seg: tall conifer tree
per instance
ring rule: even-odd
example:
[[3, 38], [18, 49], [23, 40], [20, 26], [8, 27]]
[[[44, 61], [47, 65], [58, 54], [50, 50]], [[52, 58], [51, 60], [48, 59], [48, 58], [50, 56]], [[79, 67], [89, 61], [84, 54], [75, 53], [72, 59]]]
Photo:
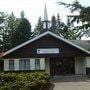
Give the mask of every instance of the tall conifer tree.
[[30, 39], [32, 34], [31, 29], [31, 25], [29, 21], [24, 17], [24, 12], [21, 13], [21, 18], [17, 20], [19, 23], [19, 24], [15, 29], [13, 33], [13, 36], [11, 38], [12, 46], [14, 47]]
[[43, 22], [41, 17], [39, 17], [37, 25], [35, 27], [33, 34], [34, 37], [39, 35], [43, 30]]

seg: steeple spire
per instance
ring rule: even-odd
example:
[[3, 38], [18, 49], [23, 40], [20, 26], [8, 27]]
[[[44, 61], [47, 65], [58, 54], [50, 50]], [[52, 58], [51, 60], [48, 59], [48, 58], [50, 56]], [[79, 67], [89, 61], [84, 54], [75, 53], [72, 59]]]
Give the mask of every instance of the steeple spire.
[[48, 17], [46, 5], [45, 3], [44, 13], [44, 17], [43, 26], [43, 31], [45, 31], [49, 30], [50, 26], [50, 20], [49, 22]]
[[46, 5], [45, 3], [44, 14], [44, 21], [49, 19], [48, 18], [48, 17]]

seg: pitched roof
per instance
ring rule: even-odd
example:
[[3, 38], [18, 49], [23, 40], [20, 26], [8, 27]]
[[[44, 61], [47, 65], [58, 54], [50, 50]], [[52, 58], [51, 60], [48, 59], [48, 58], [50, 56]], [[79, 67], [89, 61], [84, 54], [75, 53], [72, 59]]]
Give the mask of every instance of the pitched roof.
[[84, 53], [90, 54], [90, 52], [85, 49], [79, 45], [74, 42], [63, 38], [49, 31], [47, 31], [34, 38], [23, 43], [5, 52], [2, 56], [2, 57], [10, 53], [11, 53], [16, 50], [26, 45], [27, 45], [32, 42], [38, 39], [43, 37], [44, 36], [49, 34], [50, 35], [58, 39], [63, 41], [64, 42], [77, 48], [77, 49], [81, 49], [79, 50], [86, 52]]
[[87, 50], [88, 51], [90, 51], [90, 40], [70, 40], [71, 42]]

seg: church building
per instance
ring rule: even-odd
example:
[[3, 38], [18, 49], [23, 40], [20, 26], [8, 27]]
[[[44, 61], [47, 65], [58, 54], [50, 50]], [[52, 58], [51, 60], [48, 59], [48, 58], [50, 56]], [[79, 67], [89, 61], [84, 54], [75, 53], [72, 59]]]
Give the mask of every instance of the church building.
[[45, 6], [44, 16], [43, 27], [43, 31], [40, 35], [33, 38], [11, 49], [7, 51], [1, 55], [1, 59], [3, 60], [3, 71], [17, 71], [15, 72], [24, 71], [22, 72], [27, 71], [29, 72], [34, 71], [44, 71], [51, 75], [59, 75], [76, 74], [90, 74], [90, 41], [80, 40], [68, 40], [61, 37], [49, 31], [49, 26], [50, 28], [47, 12], [47, 10]]

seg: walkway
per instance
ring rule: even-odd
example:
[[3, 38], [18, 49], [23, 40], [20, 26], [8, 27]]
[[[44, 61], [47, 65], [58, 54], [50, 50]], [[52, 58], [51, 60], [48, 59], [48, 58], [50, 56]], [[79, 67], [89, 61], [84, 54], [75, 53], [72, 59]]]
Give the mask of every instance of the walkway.
[[88, 76], [82, 75], [73, 75], [75, 76], [71, 75], [73, 76], [56, 76], [50, 81], [53, 83], [53, 87], [55, 87], [51, 90], [90, 90], [90, 78], [86, 77]]

